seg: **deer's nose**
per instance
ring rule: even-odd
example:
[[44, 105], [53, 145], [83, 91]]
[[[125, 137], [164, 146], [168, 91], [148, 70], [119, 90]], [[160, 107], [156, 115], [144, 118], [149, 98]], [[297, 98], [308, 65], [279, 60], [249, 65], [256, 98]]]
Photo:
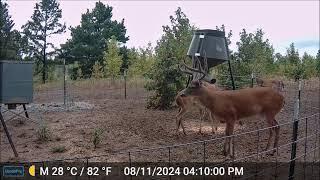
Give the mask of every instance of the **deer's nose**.
[[216, 79], [211, 79], [210, 83], [213, 84], [217, 83], [216, 82]]

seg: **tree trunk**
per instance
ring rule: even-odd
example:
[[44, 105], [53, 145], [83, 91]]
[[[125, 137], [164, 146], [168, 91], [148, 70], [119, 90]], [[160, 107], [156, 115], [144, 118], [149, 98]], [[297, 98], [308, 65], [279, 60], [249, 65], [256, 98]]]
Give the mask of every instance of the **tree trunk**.
[[46, 37], [44, 42], [43, 57], [43, 62], [42, 77], [42, 81], [44, 85], [46, 82], [46, 72], [47, 68], [46, 59]]
[[[44, 85], [46, 82], [46, 73], [47, 69], [46, 56], [46, 40], [47, 36], [46, 32], [47, 28], [46, 30], [47, 26], [47, 18], [45, 21], [44, 37], [44, 42], [43, 57], [43, 62], [42, 77], [42, 81]], [[47, 16], [47, 11], [46, 13], [46, 18]]]

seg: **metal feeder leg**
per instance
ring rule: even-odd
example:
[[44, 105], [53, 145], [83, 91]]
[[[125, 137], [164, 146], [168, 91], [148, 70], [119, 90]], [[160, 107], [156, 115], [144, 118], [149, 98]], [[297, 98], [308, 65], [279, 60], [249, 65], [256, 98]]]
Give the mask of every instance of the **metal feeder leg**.
[[26, 109], [26, 105], [24, 104], [23, 103], [23, 107], [25, 114], [26, 118], [30, 118], [29, 117], [28, 113]]
[[5, 131], [5, 132], [10, 144], [16, 158], [17, 156], [18, 158], [18, 154], [16, 150], [10, 135], [6, 125], [3, 117], [1, 111], [0, 112], [0, 119]]

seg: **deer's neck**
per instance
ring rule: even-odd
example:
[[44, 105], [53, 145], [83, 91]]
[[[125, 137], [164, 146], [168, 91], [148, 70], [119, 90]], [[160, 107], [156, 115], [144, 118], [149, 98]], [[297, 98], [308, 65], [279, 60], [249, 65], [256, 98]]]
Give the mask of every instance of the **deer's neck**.
[[205, 88], [201, 91], [199, 92], [202, 93], [198, 96], [201, 103], [205, 106], [210, 109], [213, 105], [215, 101], [216, 97], [215, 99], [215, 93], [210, 91], [209, 89]]

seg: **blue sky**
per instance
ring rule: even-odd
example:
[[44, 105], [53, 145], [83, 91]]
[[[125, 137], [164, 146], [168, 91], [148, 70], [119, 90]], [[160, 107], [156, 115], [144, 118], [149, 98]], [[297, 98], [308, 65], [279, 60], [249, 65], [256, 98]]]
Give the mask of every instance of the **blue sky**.
[[[235, 42], [239, 40], [239, 33], [244, 27], [248, 32], [252, 32], [261, 27], [265, 33], [265, 37], [268, 38], [275, 48], [276, 52], [285, 53], [291, 42], [295, 43], [301, 56], [305, 52], [315, 55], [319, 48], [319, 1], [210, 1], [101, 1], [114, 7], [113, 14], [113, 19], [120, 20], [124, 17], [127, 30], [127, 34], [131, 37], [126, 46], [133, 47], [145, 47], [149, 41], [154, 46], [162, 33], [162, 25], [169, 24], [169, 16], [174, 14], [173, 13], [180, 6], [192, 23], [201, 29], [205, 29], [209, 28], [214, 29], [224, 23], [228, 30], [232, 28], [233, 32], [232, 44], [229, 49], [236, 50]], [[88, 1], [84, 0], [79, 1], [71, 0], [60, 0], [60, 7], [63, 12], [62, 22], [66, 22], [67, 26], [75, 26], [80, 24], [81, 14], [94, 7], [95, 0]], [[18, 29], [30, 19], [36, 1], [8, 0], [10, 13], [16, 25], [15, 28]], [[69, 30], [64, 34], [50, 37], [49, 41], [58, 46], [66, 41], [70, 36]]]

